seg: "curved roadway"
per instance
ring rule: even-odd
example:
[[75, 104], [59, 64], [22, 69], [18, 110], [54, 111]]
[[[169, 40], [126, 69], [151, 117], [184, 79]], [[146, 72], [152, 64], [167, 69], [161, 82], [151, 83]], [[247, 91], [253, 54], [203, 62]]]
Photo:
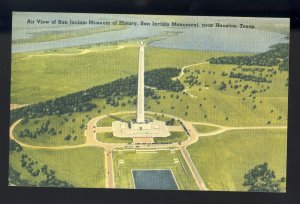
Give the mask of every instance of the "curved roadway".
[[[106, 132], [110, 132], [112, 131], [111, 127], [97, 127], [97, 123], [98, 121], [107, 117], [110, 115], [131, 114], [135, 114], [135, 111], [123, 111], [125, 112], [120, 112], [98, 116], [90, 120], [87, 124], [86, 129], [84, 133], [85, 139], [85, 143], [77, 145], [63, 146], [39, 146], [31, 145], [21, 142], [14, 136], [13, 131], [14, 129], [21, 120], [16, 121], [10, 128], [10, 139], [15, 141], [22, 146], [37, 149], [50, 149], [54, 150], [63, 149], [77, 148], [91, 146], [100, 147], [104, 148], [105, 161], [106, 171], [106, 188], [114, 188], [114, 179], [113, 162], [112, 153], [113, 149], [118, 148], [128, 148], [135, 149], [139, 148], [144, 149], [159, 149], [174, 148], [180, 150], [182, 155], [190, 169], [200, 190], [208, 190], [192, 160], [186, 148], [190, 145], [195, 143], [198, 141], [199, 137], [203, 137], [217, 135], [227, 131], [233, 130], [262, 129], [286, 129], [288, 126], [259, 126], [237, 127], [232, 127], [217, 125], [211, 123], [197, 122], [192, 122], [186, 121], [176, 116], [168, 114], [164, 114], [165, 116], [173, 118], [180, 121], [185, 128], [189, 136], [187, 140], [180, 143], [162, 144], [142, 144], [112, 143], [107, 143], [101, 142], [97, 140], [97, 133], [102, 131]], [[214, 126], [218, 128], [218, 129], [214, 131], [206, 133], [200, 133], [193, 127], [197, 124], [203, 125]], [[162, 115], [161, 113], [157, 113], [149, 111], [146, 111], [147, 114], [157, 114]]]

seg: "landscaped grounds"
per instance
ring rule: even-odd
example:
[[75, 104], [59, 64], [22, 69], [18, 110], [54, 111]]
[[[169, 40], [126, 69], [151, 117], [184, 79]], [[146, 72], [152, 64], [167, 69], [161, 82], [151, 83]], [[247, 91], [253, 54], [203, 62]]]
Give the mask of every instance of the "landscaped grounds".
[[[286, 186], [288, 87], [289, 80], [288, 63], [289, 42], [279, 40], [273, 43], [267, 51], [243, 52], [203, 50], [199, 49], [157, 46], [158, 41], [163, 45], [164, 40], [182, 36], [184, 32], [165, 31], [158, 34], [112, 41], [25, 52], [13, 52], [12, 57], [11, 84], [11, 105], [17, 109], [11, 109], [9, 176], [9, 185], [16, 186], [65, 187], [137, 189], [201, 190], [220, 191], [252, 191], [285, 192]], [[169, 137], [147, 137], [145, 133], [138, 138], [113, 136], [112, 122], [117, 121], [128, 122], [136, 118], [137, 100], [137, 77], [139, 62], [139, 45], [142, 40], [145, 44], [145, 68], [144, 107], [146, 120], [151, 121], [156, 120], [165, 122], [171, 133]], [[128, 26], [111, 28], [54, 33], [41, 32], [23, 40], [13, 40], [14, 45], [81, 38], [104, 33], [123, 32]], [[268, 166], [275, 184], [271, 190], [255, 180], [259, 190], [252, 190], [245, 180], [254, 175], [260, 165]], [[269, 32], [278, 34], [276, 29], [269, 30], [265, 27], [258, 27], [256, 32]], [[287, 38], [281, 31], [282, 38]]]

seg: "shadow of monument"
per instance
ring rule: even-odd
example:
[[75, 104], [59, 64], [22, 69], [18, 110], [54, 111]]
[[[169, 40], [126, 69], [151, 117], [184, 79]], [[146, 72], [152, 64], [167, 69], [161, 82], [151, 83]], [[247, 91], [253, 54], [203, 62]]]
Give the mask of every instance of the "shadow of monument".
[[118, 121], [125, 122], [129, 122], [119, 117], [111, 115], [108, 115], [108, 117], [114, 119]]

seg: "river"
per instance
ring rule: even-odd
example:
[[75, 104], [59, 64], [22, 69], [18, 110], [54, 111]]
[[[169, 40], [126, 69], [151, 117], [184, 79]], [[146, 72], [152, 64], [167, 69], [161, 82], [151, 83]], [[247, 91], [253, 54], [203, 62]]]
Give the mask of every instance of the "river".
[[[287, 42], [286, 35], [280, 33], [260, 30], [258, 29], [232, 28], [216, 28], [218, 27], [206, 28], [199, 27], [193, 28], [176, 27], [154, 26], [143, 26], [130, 26], [125, 29], [113, 31], [98, 33], [71, 38], [45, 42], [23, 43], [12, 43], [12, 53], [28, 52], [62, 48], [85, 45], [114, 42], [157, 36], [167, 31], [176, 32], [180, 33], [158, 41], [152, 42], [150, 46], [165, 48], [219, 51], [232, 52], [264, 52], [268, 50], [270, 46], [282, 42]], [[26, 13], [29, 17], [25, 18], [22, 13], [17, 13], [13, 19], [13, 40], [30, 38], [30, 36], [49, 31], [67, 32], [73, 29], [79, 30], [88, 28], [93, 29], [95, 26], [86, 27], [81, 25], [73, 26], [55, 25], [57, 26], [45, 25], [27, 25], [25, 20], [34, 14]], [[140, 22], [139, 20], [150, 21], [157, 20], [159, 16], [142, 16], [137, 20], [136, 16], [132, 15], [121, 16], [115, 15], [105, 15], [101, 14], [97, 20], [106, 20], [113, 21], [117, 19]], [[236, 21], [236, 23], [253, 21], [254, 23], [259, 20], [235, 18], [218, 18], [225, 22], [232, 22]], [[49, 20], [57, 15], [50, 13], [46, 14], [40, 13], [45, 18]], [[203, 17], [197, 17], [189, 18], [185, 17], [184, 19], [196, 21], [200, 21]], [[83, 14], [77, 14], [77, 18], [85, 19], [88, 17]], [[75, 15], [66, 15], [65, 18], [72, 19]], [[168, 20], [174, 20], [175, 16], [169, 16]], [[206, 21], [211, 18], [205, 17]], [[183, 18], [177, 17], [180, 21]], [[218, 23], [221, 20], [215, 19]], [[98, 16], [89, 14], [89, 16]]]

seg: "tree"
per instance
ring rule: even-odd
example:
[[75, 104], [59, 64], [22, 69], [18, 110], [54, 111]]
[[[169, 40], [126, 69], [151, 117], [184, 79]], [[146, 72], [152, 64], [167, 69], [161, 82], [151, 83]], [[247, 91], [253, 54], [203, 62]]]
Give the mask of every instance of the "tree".
[[282, 190], [280, 187], [280, 183], [286, 182], [285, 181], [285, 177], [280, 178], [282, 179], [276, 180], [275, 172], [271, 170], [268, 169], [268, 163], [266, 162], [264, 163], [256, 166], [252, 169], [251, 169], [244, 175], [245, 181], [243, 184], [245, 186], [249, 186], [248, 192], [281, 192]]
[[12, 151], [21, 152], [23, 149], [23, 147], [19, 144], [14, 141], [15, 140], [10, 140], [9, 145], [9, 150]]
[[225, 90], [226, 88], [226, 84], [224, 82], [220, 82], [222, 83], [219, 85], [219, 90]]
[[64, 139], [68, 141], [71, 139], [71, 135], [67, 135]]

